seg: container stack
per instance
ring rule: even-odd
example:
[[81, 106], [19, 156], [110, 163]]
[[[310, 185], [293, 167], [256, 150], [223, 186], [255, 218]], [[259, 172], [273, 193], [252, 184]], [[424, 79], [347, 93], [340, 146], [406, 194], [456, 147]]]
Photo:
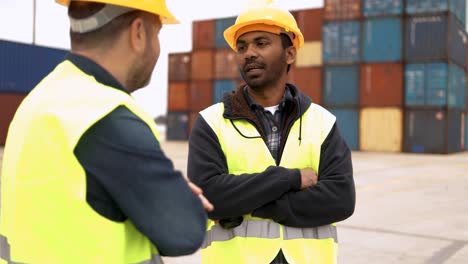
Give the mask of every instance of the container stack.
[[361, 29], [362, 25], [361, 12], [361, 0], [325, 0], [324, 13], [324, 20], [322, 29], [323, 45], [323, 57], [324, 69], [322, 91], [322, 104], [336, 116], [341, 133], [352, 150], [359, 150], [359, 81], [360, 77], [359, 72], [359, 64], [361, 60]]
[[403, 132], [403, 110], [402, 106], [403, 98], [403, 58], [402, 45], [403, 13], [404, 5], [402, 0], [363, 0], [362, 13], [363, 17], [361, 46], [362, 62], [360, 69], [359, 101], [360, 107], [360, 128], [359, 132], [360, 150], [372, 151], [400, 152], [402, 148]]
[[0, 133], [0, 146], [5, 144], [8, 128], [13, 117], [18, 107], [24, 98], [37, 84], [44, 77], [59, 63], [65, 58], [67, 51], [63, 50], [24, 44], [0, 40]]
[[422, 153], [449, 153], [461, 151], [464, 140], [465, 123], [463, 113], [466, 109], [466, 47], [465, 14], [466, 4], [465, 0], [438, 1], [430, 1], [406, 0], [405, 44], [404, 49], [406, 62], [405, 69], [405, 108], [404, 151]]
[[224, 39], [223, 34], [224, 30], [235, 22], [235, 17], [219, 19], [198, 21], [193, 21], [193, 43], [192, 41], [193, 50], [188, 53], [174, 53], [169, 55], [168, 117], [167, 130], [167, 140], [187, 140], [192, 125], [198, 115], [198, 112], [214, 103], [219, 102], [224, 92], [234, 90], [239, 83], [240, 79], [235, 60], [235, 55]]

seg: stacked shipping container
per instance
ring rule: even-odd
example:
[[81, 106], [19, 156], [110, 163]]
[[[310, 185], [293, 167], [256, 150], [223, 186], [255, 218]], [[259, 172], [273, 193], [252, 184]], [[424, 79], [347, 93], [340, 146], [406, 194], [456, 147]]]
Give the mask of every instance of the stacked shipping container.
[[405, 69], [405, 108], [404, 151], [422, 153], [448, 153], [462, 151], [465, 134], [463, 135], [464, 128], [463, 113], [466, 109], [466, 44], [467, 38], [465, 30], [465, 0], [437, 0], [427, 1], [407, 0], [406, 3], [405, 42], [404, 50], [406, 62]]
[[9, 125], [18, 107], [24, 98], [36, 85], [39, 81], [55, 68], [55, 66], [65, 58], [67, 51], [58, 49], [30, 45], [0, 40], [0, 145], [4, 145]]
[[[466, 69], [468, 57], [466, 50], [466, 33], [464, 29], [465, 9], [465, 0], [406, 0], [325, 0], [324, 9], [297, 10], [292, 12], [305, 38], [305, 45], [298, 51], [296, 61], [289, 72], [288, 81], [294, 84], [311, 97], [315, 103], [320, 103], [336, 115], [340, 130], [351, 149], [369, 151], [444, 153], [459, 151], [468, 146], [468, 115], [464, 112], [468, 104], [466, 88]], [[222, 31], [234, 22], [234, 18], [194, 22], [194, 50], [187, 55], [192, 58], [190, 65], [186, 96], [188, 122], [192, 122], [198, 111], [219, 100], [224, 92], [232, 90], [241, 82], [234, 59], [235, 55], [228, 47], [223, 38]], [[439, 131], [432, 136], [423, 125], [430, 126], [429, 130]], [[178, 110], [175, 103], [169, 110]], [[175, 86], [174, 91], [185, 89]], [[205, 43], [212, 40], [211, 45]], [[180, 97], [185, 98], [182, 91]]]

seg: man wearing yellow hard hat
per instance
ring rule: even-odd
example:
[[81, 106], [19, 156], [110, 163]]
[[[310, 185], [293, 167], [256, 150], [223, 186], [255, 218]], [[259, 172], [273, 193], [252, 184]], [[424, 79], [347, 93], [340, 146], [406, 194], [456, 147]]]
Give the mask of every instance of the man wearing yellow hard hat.
[[167, 8], [164, 0], [78, 0], [74, 1], [56, 0], [67, 7], [70, 20], [71, 54], [36, 86], [21, 104], [10, 126], [4, 153], [1, 180], [0, 259], [1, 263], [162, 263], [161, 255], [176, 256], [193, 253], [201, 246], [205, 233], [207, 215], [205, 211], [213, 207], [204, 197], [198, 187], [184, 178], [162, 151], [153, 118], [140, 108], [130, 94], [148, 83], [159, 56], [159, 43], [158, 34], [163, 24], [178, 22]]
[[210, 219], [201, 254], [203, 263], [244, 264], [292, 263], [299, 264], [336, 263], [338, 246], [336, 222], [344, 220], [353, 214], [355, 205], [355, 193], [351, 153], [338, 129], [335, 116], [322, 107], [316, 104], [297, 87], [286, 82], [289, 69], [295, 60], [296, 52], [303, 44], [303, 36], [291, 13], [276, 6], [273, 1], [261, 0], [251, 4], [224, 33], [225, 40], [236, 53], [238, 68], [246, 84], [241, 86], [235, 91], [224, 94], [222, 101], [201, 111], [192, 129], [189, 144], [188, 177], [203, 189], [205, 195], [213, 204], [215, 209], [207, 215]]

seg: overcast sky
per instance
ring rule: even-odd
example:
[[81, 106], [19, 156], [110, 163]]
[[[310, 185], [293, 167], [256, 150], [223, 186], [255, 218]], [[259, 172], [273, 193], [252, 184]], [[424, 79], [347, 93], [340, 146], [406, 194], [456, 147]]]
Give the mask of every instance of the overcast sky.
[[[161, 53], [158, 63], [153, 74], [151, 83], [146, 87], [134, 93], [137, 102], [153, 116], [164, 115], [167, 111], [167, 75], [168, 53], [190, 51], [192, 43], [192, 20], [213, 19], [237, 15], [250, 0], [166, 0], [170, 10], [182, 23], [178, 25], [170, 25], [163, 27], [160, 35]], [[28, 43], [34, 43], [38, 45], [69, 49], [69, 42], [68, 35], [69, 25], [66, 13], [66, 8], [56, 4], [54, 0], [36, 0], [36, 12], [34, 12], [34, 0], [0, 0], [0, 39]], [[277, 0], [278, 4], [290, 10], [314, 8], [323, 6], [323, 0]], [[34, 23], [34, 14], [36, 19]]]

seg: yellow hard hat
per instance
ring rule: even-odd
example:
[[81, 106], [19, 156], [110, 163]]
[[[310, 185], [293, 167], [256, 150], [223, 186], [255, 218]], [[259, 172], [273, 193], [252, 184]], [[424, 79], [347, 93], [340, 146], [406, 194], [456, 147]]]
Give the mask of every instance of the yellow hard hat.
[[[168, 9], [165, 0], [73, 0], [74, 1], [92, 2], [96, 2], [100, 3], [121, 6], [131, 8], [155, 14], [160, 16], [162, 24], [175, 24], [180, 23], [172, 14]], [[65, 6], [69, 6], [69, 5], [72, 0], [58, 0], [54, 0], [58, 3]]]
[[277, 7], [272, 0], [257, 0], [252, 2], [251, 2], [247, 9], [238, 16], [234, 25], [228, 28], [224, 32], [224, 38], [232, 49], [236, 50], [236, 41], [242, 34], [253, 31], [266, 31], [278, 34], [283, 32], [291, 37], [291, 33], [293, 33], [292, 39], [293, 46], [298, 50], [304, 43], [304, 38], [300, 30], [297, 25], [296, 21], [292, 14], [287, 10]]

